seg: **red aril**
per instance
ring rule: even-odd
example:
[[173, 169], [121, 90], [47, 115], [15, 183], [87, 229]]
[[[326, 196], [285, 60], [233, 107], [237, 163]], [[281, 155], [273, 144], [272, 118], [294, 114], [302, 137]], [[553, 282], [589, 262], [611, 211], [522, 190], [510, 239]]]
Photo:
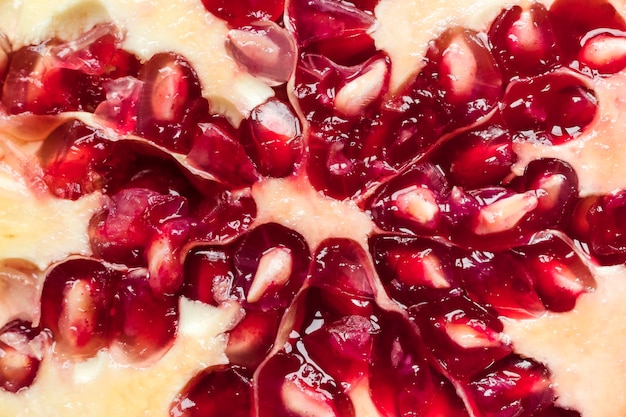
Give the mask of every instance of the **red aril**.
[[30, 386], [36, 378], [40, 364], [40, 359], [37, 354], [29, 344], [38, 333], [38, 329], [32, 327], [32, 323], [17, 320], [7, 323], [0, 331], [0, 388], [9, 392], [15, 393]]
[[246, 0], [234, 2], [229, 0], [202, 0], [203, 5], [209, 12], [218, 17], [225, 20], [232, 26], [237, 27], [246, 25], [261, 20], [275, 21], [279, 19], [283, 12], [284, 2], [280, 0], [274, 1]]

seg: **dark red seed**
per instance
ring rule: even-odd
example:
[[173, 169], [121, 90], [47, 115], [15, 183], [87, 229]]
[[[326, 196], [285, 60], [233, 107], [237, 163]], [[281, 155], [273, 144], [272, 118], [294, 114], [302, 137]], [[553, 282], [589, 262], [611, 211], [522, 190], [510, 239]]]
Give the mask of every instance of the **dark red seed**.
[[15, 393], [30, 386], [34, 381], [39, 370], [40, 360], [33, 349], [29, 344], [38, 333], [38, 329], [32, 327], [31, 323], [18, 320], [7, 323], [0, 331], [0, 388], [9, 392]]

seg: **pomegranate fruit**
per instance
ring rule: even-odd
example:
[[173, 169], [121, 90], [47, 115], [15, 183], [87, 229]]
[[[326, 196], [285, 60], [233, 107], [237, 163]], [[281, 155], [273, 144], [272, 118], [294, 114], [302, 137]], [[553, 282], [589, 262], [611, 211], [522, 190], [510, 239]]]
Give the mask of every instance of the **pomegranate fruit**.
[[[235, 416], [318, 417], [613, 417], [626, 415], [626, 383], [623, 353], [626, 277], [626, 154], [622, 145], [626, 56], [626, 4], [621, 0], [562, 0], [502, 4], [460, 0], [447, 5], [396, 0], [245, 0], [63, 1], [56, 9], [35, 0], [0, 6], [0, 218], [7, 227], [0, 244], [0, 416], [147, 415], [158, 417]], [[50, 222], [54, 215], [75, 224], [71, 246]]]

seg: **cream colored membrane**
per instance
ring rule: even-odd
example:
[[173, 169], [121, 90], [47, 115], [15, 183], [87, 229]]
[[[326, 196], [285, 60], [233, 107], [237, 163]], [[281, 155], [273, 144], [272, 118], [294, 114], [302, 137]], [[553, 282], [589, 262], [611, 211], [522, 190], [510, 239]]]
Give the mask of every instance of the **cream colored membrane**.
[[580, 411], [583, 417], [626, 417], [626, 356], [624, 352], [624, 343], [626, 336], [626, 267], [622, 266], [596, 268], [597, 288], [595, 292], [582, 295], [573, 311], [565, 314], [549, 313], [537, 319], [515, 321], [505, 320], [505, 332], [512, 338], [515, 349], [520, 353], [547, 363], [552, 373], [559, 404]]
[[46, 417], [50, 416], [69, 417], [101, 417], [120, 416], [131, 417], [148, 416], [161, 417], [168, 416], [171, 402], [176, 395], [194, 375], [209, 366], [226, 363], [224, 352], [226, 341], [225, 331], [229, 330], [240, 317], [240, 309], [235, 305], [225, 305], [219, 308], [181, 298], [180, 307], [180, 327], [175, 343], [162, 359], [152, 366], [143, 369], [117, 365], [104, 349], [96, 357], [77, 363], [55, 361], [50, 354], [43, 361], [36, 380], [28, 390], [21, 391], [16, 395], [0, 390], [0, 417]]
[[87, 231], [88, 222], [94, 213], [101, 205], [101, 198], [99, 194], [93, 194], [74, 201], [58, 199], [48, 195], [35, 195], [26, 185], [24, 181], [7, 165], [0, 161], [0, 259], [9, 258], [17, 258], [27, 260], [43, 269], [53, 262], [63, 259], [69, 254], [90, 254]]
[[260, 224], [270, 222], [280, 223], [302, 234], [311, 248], [315, 248], [320, 242], [327, 238], [338, 237], [350, 238], [367, 247], [367, 238], [374, 228], [372, 221], [352, 202], [347, 201], [343, 202], [326, 197], [314, 189], [305, 177], [300, 176], [280, 179], [268, 179], [253, 185], [252, 192], [258, 208], [256, 223]]
[[227, 52], [225, 41], [228, 30], [226, 24], [206, 11], [200, 0], [58, 0], [52, 1], [30, 0], [0, 1], [0, 31], [5, 32], [15, 50], [24, 45], [39, 43], [55, 35], [61, 38], [73, 39], [97, 23], [112, 22], [127, 32], [123, 47], [146, 60], [156, 53], [167, 51], [173, 51], [182, 55], [192, 63], [202, 83], [204, 96], [211, 101], [211, 111], [226, 115], [235, 125], [248, 115], [250, 110], [273, 95], [273, 90], [240, 68]]

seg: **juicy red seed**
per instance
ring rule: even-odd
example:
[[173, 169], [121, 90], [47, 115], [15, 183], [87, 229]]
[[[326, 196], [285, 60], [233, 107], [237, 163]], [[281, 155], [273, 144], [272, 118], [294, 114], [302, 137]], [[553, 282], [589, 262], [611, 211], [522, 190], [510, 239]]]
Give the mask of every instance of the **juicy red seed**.
[[283, 350], [271, 356], [256, 375], [255, 396], [258, 400], [257, 404], [259, 417], [269, 417], [313, 414], [337, 417], [354, 417], [354, 407], [349, 398], [343, 393], [339, 383], [321, 369], [311, 359], [303, 345], [295, 341], [288, 344], [289, 352]]
[[190, 240], [194, 240], [204, 242], [225, 242], [241, 235], [250, 228], [256, 218], [257, 210], [256, 204], [253, 198], [247, 194], [233, 193], [224, 191], [213, 198], [206, 198], [200, 202], [193, 215], [197, 222], [196, 227], [192, 228]]
[[97, 351], [107, 346], [110, 322], [109, 313], [113, 299], [116, 283], [120, 278], [117, 272], [94, 260], [84, 259], [77, 259], [67, 261], [53, 268], [47, 273], [42, 292], [41, 313], [41, 326], [49, 330], [52, 334], [57, 352], [74, 357], [90, 357], [95, 355]]
[[244, 67], [249, 73], [270, 86], [278, 86], [287, 82], [295, 67], [297, 59], [297, 47], [292, 34], [275, 22], [262, 21], [253, 23], [239, 29], [233, 29], [229, 31], [228, 36], [227, 47], [240, 66]]
[[406, 306], [414, 305], [427, 300], [441, 300], [451, 296], [460, 295], [461, 293], [458, 277], [454, 268], [454, 261], [451, 248], [428, 239], [379, 235], [370, 239], [369, 244], [378, 274], [386, 291], [393, 299]]
[[432, 162], [442, 167], [447, 172], [447, 177], [452, 184], [468, 189], [484, 187], [490, 184], [498, 184], [511, 173], [511, 168], [516, 159], [513, 149], [511, 136], [509, 131], [498, 124], [488, 123], [457, 135], [447, 140], [436, 152], [431, 158]]
[[156, 294], [167, 294], [172, 295], [178, 293], [183, 283], [183, 268], [181, 254], [184, 245], [188, 242], [188, 238], [190, 234], [191, 222], [188, 218], [180, 218], [167, 220], [161, 226], [157, 227], [145, 249], [148, 265], [150, 286]]
[[177, 297], [159, 295], [155, 295], [150, 287], [146, 270], [136, 269], [129, 272], [118, 284], [111, 308], [110, 337], [110, 345], [116, 358], [122, 362], [127, 362], [142, 366], [160, 358], [172, 346], [177, 331], [178, 315]]
[[192, 417], [215, 416], [249, 417], [251, 408], [251, 383], [250, 379], [241, 368], [235, 366], [212, 367], [195, 376], [172, 401], [169, 413], [170, 417]]
[[253, 370], [257, 368], [262, 361], [266, 358], [269, 352], [274, 345], [282, 312], [282, 310], [275, 310], [261, 311], [247, 310], [245, 316], [228, 334], [228, 342], [225, 353], [229, 360], [229, 363], [245, 367], [247, 369]]
[[432, 234], [442, 230], [445, 226], [444, 207], [450, 188], [445, 177], [439, 168], [429, 163], [415, 165], [380, 188], [374, 196], [370, 204], [372, 217], [378, 226], [387, 231], [409, 233], [418, 235], [423, 234]]
[[552, 311], [569, 311], [574, 308], [577, 299], [581, 294], [594, 291], [596, 284], [593, 274], [588, 264], [589, 260], [585, 262], [579, 253], [562, 237], [550, 232], [536, 235], [530, 245], [517, 248], [514, 251], [521, 255], [521, 259], [533, 278], [535, 288], [545, 306]]
[[277, 99], [270, 99], [253, 110], [247, 122], [249, 129], [249, 136], [244, 134], [242, 140], [252, 160], [261, 174], [273, 177], [284, 177], [290, 175], [293, 171], [302, 154], [302, 143], [300, 122], [291, 107], [286, 103]]
[[420, 333], [441, 365], [450, 375], [455, 380], [465, 381], [480, 372], [494, 362], [510, 354], [512, 349], [506, 339], [502, 337], [503, 326], [494, 313], [477, 304], [464, 296], [447, 299], [442, 302], [433, 302], [423, 303], [409, 308], [409, 316], [417, 324]]
[[121, 134], [128, 134], [136, 130], [137, 118], [137, 106], [143, 85], [143, 83], [135, 77], [127, 76], [108, 81], [103, 84], [105, 99], [95, 108], [94, 113], [98, 118]]
[[503, 100], [502, 116], [507, 126], [515, 132], [515, 138], [519, 140], [527, 140], [540, 143], [560, 144], [578, 136], [584, 129], [596, 116], [598, 105], [598, 100], [595, 94], [579, 76], [566, 72], [555, 72], [513, 82], [508, 88]]
[[311, 257], [308, 246], [303, 237], [296, 232], [276, 223], [266, 223], [255, 228], [245, 235], [233, 254], [233, 265], [235, 273], [231, 289], [231, 293], [247, 308], [264, 310], [271, 309], [283, 309], [288, 307], [296, 293], [300, 290], [306, 276]]
[[311, 276], [310, 285], [322, 289], [330, 294], [335, 294], [342, 297], [353, 297], [357, 299], [374, 299], [374, 280], [368, 256], [360, 244], [355, 241], [344, 238], [329, 238], [320, 243], [315, 253]]
[[532, 3], [525, 8], [517, 5], [504, 10], [500, 14], [491, 25], [488, 34], [494, 56], [509, 79], [515, 77], [522, 77], [538, 75], [557, 65], [559, 59], [559, 55], [552, 27], [546, 7], [540, 3]]
[[598, 30], [610, 32], [612, 30], [626, 31], [626, 23], [621, 15], [609, 1], [605, 0], [588, 1], [582, 0], [557, 0], [551, 5], [549, 13], [557, 40], [559, 46], [567, 58], [572, 59], [576, 56], [583, 42], [583, 38], [591, 32], [595, 32]]
[[322, 1], [288, 0], [287, 5], [287, 27], [295, 33], [300, 47], [308, 51], [321, 54], [336, 62], [340, 62], [348, 65], [363, 61], [375, 52], [374, 42], [369, 33], [375, 21], [372, 14], [358, 8], [352, 3], [336, 1]]
[[458, 27], [447, 30], [436, 41], [432, 43], [426, 55], [427, 63], [419, 77], [425, 77], [430, 88], [441, 97], [443, 105], [451, 119], [450, 128], [468, 124], [477, 120], [491, 111], [496, 105], [502, 94], [503, 79], [490, 52], [478, 33]]
[[626, 215], [626, 191], [622, 190], [613, 193], [601, 196], [593, 202], [587, 214], [587, 219], [589, 226], [589, 242], [592, 253], [597, 256], [605, 263], [621, 263], [626, 257], [626, 236], [624, 224], [622, 220], [624, 215]]
[[197, 123], [208, 119], [208, 102], [202, 97], [200, 83], [196, 74], [191, 66], [183, 57], [170, 53], [161, 53], [153, 56], [143, 67], [139, 75], [139, 79], [144, 82], [137, 103], [137, 120], [136, 129], [137, 133], [169, 149], [185, 153], [189, 151], [197, 131]]
[[187, 162], [192, 166], [202, 170], [214, 176], [216, 180], [232, 187], [242, 187], [251, 185], [260, 178], [259, 173], [246, 153], [242, 144], [225, 130], [213, 123], [201, 123], [198, 127], [198, 132], [194, 139], [193, 144], [186, 158]]
[[470, 382], [467, 389], [471, 399], [481, 414], [487, 417], [516, 416], [535, 416], [541, 411], [551, 406], [555, 398], [551, 385], [549, 372], [544, 366], [532, 360], [510, 355], [487, 369]]
[[403, 317], [394, 313], [388, 313], [383, 316], [380, 323], [381, 331], [374, 346], [370, 366], [369, 382], [371, 398], [383, 415], [407, 417], [418, 415], [442, 415], [458, 417], [468, 415], [463, 403], [454, 391], [452, 385], [429, 364], [425, 356], [423, 342], [417, 337], [417, 333]]
[[218, 17], [227, 21], [231, 26], [238, 27], [247, 25], [260, 20], [277, 21], [283, 13], [284, 5], [284, 0], [267, 1], [263, 0], [243, 0], [234, 2], [229, 0], [202, 0], [203, 5], [209, 12]]
[[[95, 215], [91, 220], [89, 226], [90, 245], [95, 255], [99, 256], [108, 261], [113, 262], [123, 263], [129, 266], [145, 265], [145, 249], [154, 230], [163, 219], [180, 217], [186, 213], [186, 205], [183, 197], [167, 196], [145, 188], [129, 188], [122, 190], [111, 197], [103, 211]], [[159, 217], [150, 215], [156, 212], [160, 213]]]
[[58, 197], [75, 200], [82, 196], [104, 188], [108, 181], [107, 175], [108, 167], [114, 165], [120, 170], [124, 170], [125, 161], [112, 153], [113, 145], [99, 132], [77, 121], [71, 121], [57, 128], [46, 138], [38, 152], [38, 158], [44, 170], [44, 180], [52, 192]]
[[10, 392], [15, 393], [30, 386], [36, 378], [40, 363], [29, 343], [38, 334], [38, 330], [32, 327], [31, 323], [18, 320], [7, 323], [0, 331], [0, 388]]
[[199, 247], [192, 250], [185, 255], [183, 294], [190, 299], [204, 302], [204, 303], [216, 306], [230, 298], [229, 292], [234, 276], [234, 272], [232, 266], [231, 254], [232, 249], [220, 247]]
[[626, 33], [620, 32], [619, 34], [607, 33], [601, 33], [586, 39], [579, 53], [578, 58], [582, 64], [603, 75], [607, 75], [617, 73], [626, 67]]
[[545, 308], [535, 289], [532, 277], [525, 264], [508, 252], [495, 253], [475, 251], [458, 259], [456, 264], [459, 269], [463, 284], [471, 298], [484, 305], [492, 307], [498, 314], [511, 318], [520, 319], [536, 317], [545, 312]]

